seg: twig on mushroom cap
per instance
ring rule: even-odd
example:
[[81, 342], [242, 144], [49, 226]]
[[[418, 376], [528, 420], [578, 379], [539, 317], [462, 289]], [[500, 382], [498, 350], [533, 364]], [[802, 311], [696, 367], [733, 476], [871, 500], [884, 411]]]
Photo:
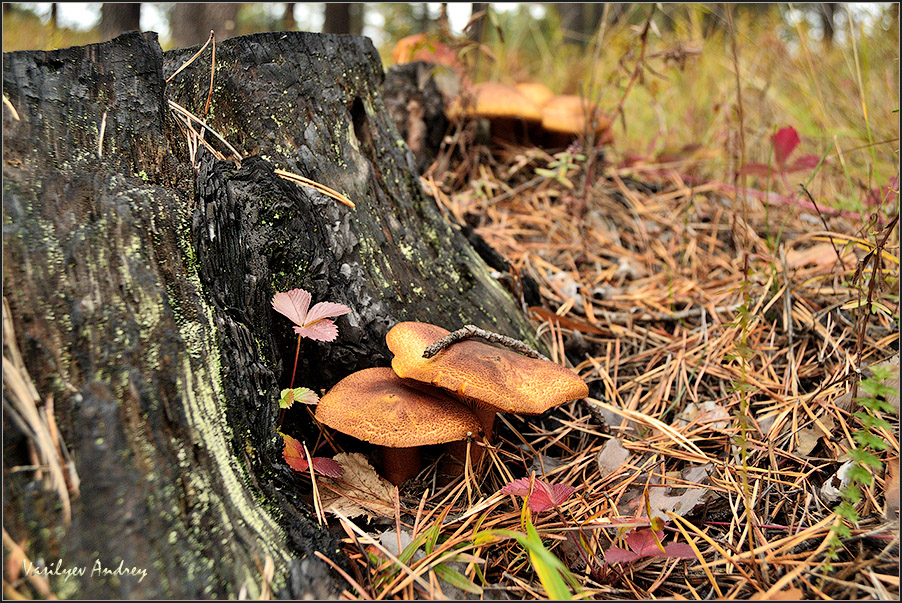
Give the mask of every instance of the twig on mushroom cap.
[[522, 341], [500, 334], [482, 329], [473, 325], [466, 325], [461, 328], [440, 339], [426, 348], [423, 353], [424, 358], [431, 358], [450, 345], [471, 337], [478, 337], [490, 342], [500, 344], [529, 357], [548, 361], [548, 358], [531, 348]]

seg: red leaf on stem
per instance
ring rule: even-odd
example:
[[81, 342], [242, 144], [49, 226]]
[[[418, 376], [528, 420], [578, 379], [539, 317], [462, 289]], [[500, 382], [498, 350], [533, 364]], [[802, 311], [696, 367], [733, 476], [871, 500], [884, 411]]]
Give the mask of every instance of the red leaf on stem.
[[536, 513], [541, 513], [565, 502], [576, 489], [572, 486], [564, 484], [549, 484], [538, 479], [534, 480], [534, 488], [530, 496], [530, 478], [526, 477], [512, 481], [499, 491], [504, 494], [510, 494], [523, 497], [529, 496], [529, 508]]
[[790, 125], [779, 130], [773, 137], [774, 155], [776, 163], [782, 168], [793, 151], [800, 142], [800, 138], [796, 130]]
[[642, 558], [651, 557], [689, 559], [696, 559], [695, 554], [692, 548], [686, 543], [672, 543], [664, 547], [663, 553], [657, 544], [663, 536], [663, 531], [653, 531], [650, 527], [631, 531], [626, 537], [626, 542], [630, 550], [626, 550], [620, 547], [614, 546], [605, 551], [605, 561], [609, 563], [628, 563]]
[[309, 464], [302, 443], [288, 435], [281, 434], [285, 443], [285, 447], [283, 450], [283, 457], [289, 466], [296, 471], [303, 472], [307, 472], [311, 462], [314, 471], [333, 478], [341, 477], [344, 472], [343, 467], [336, 461], [332, 459], [324, 457], [312, 457]]

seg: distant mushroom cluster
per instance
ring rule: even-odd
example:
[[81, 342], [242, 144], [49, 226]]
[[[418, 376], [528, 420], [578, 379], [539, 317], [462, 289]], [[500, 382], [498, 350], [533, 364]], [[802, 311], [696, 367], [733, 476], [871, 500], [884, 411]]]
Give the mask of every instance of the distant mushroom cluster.
[[[588, 396], [588, 387], [576, 373], [553, 362], [528, 357], [507, 349], [472, 340], [461, 341], [447, 347], [431, 358], [423, 357], [425, 349], [450, 333], [446, 329], [426, 323], [401, 321], [388, 332], [385, 340], [393, 354], [392, 367], [363, 369], [344, 378], [322, 397], [316, 409], [316, 419], [331, 428], [382, 448], [384, 475], [391, 483], [400, 484], [419, 473], [421, 467], [418, 447], [480, 438], [491, 441], [496, 412], [536, 415], [565, 402]], [[480, 461], [482, 448], [477, 446], [470, 458], [474, 464]]]
[[[436, 80], [446, 100], [446, 116], [453, 121], [476, 118], [489, 120], [493, 138], [505, 142], [534, 144], [546, 148], [564, 147], [581, 135], [593, 135], [596, 146], [613, 142], [612, 122], [610, 118], [602, 114], [596, 105], [577, 95], [555, 95], [545, 84], [538, 82], [524, 82], [511, 86], [496, 82], [484, 82], [472, 85], [455, 49], [440, 41], [439, 37], [422, 33], [406, 37], [397, 42], [392, 53], [392, 60], [396, 65], [416, 61], [430, 63], [441, 68], [436, 73], [442, 76]], [[449, 81], [449, 74], [457, 74], [453, 85]]]
[[606, 144], [613, 141], [610, 119], [602, 114], [594, 104], [577, 95], [554, 95], [548, 87], [540, 83], [523, 83], [511, 86], [493, 82], [482, 82], [462, 93], [450, 102], [446, 111], [448, 118], [453, 121], [469, 118], [483, 118], [490, 121], [493, 138], [507, 142], [535, 144], [544, 147], [564, 147], [581, 135], [592, 135], [596, 144]]

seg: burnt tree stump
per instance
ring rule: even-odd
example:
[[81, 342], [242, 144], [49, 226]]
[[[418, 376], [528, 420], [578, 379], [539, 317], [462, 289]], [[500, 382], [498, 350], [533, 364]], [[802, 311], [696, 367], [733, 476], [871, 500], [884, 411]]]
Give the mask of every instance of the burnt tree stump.
[[[238, 37], [216, 44], [217, 63], [208, 123], [242, 153], [241, 163], [218, 160], [202, 148], [191, 167], [187, 143], [168, 107], [171, 99], [201, 117], [210, 81], [209, 50], [167, 84], [165, 80], [198, 48], [162, 53], [155, 34], [128, 33], [109, 42], [49, 52], [20, 52], [3, 54], [3, 93], [17, 113], [3, 107], [3, 291], [9, 302], [19, 347], [41, 396], [53, 396], [56, 417], [81, 479], [80, 496], [73, 501], [71, 524], [64, 525], [53, 494], [37, 489], [29, 472], [9, 470], [29, 463], [26, 434], [6, 418], [6, 385], [4, 381], [4, 525], [14, 540], [28, 539], [28, 555], [68, 566], [140, 567], [148, 570], [145, 580], [129, 577], [49, 578], [58, 595], [82, 598], [215, 598], [259, 595], [262, 579], [258, 566], [269, 556], [275, 564], [274, 591], [282, 597], [334, 598], [348, 585], [313, 553], [317, 550], [347, 568], [336, 539], [318, 523], [304, 500], [310, 484], [285, 466], [276, 429], [279, 390], [288, 386], [296, 341], [289, 321], [270, 308], [272, 294], [299, 286], [311, 292], [314, 300], [348, 304], [354, 312], [338, 319], [339, 338], [331, 343], [303, 342], [296, 383], [322, 391], [352, 371], [391, 363], [384, 333], [399, 320], [424, 320], [452, 330], [469, 323], [522, 339], [541, 349], [523, 316], [460, 232], [451, 227], [421, 190], [410, 154], [381, 101], [382, 65], [370, 41], [362, 37], [285, 32]], [[357, 204], [353, 210], [320, 193], [275, 176], [274, 167], [294, 172], [341, 191]], [[299, 414], [292, 425], [298, 438], [315, 434], [316, 427]]]

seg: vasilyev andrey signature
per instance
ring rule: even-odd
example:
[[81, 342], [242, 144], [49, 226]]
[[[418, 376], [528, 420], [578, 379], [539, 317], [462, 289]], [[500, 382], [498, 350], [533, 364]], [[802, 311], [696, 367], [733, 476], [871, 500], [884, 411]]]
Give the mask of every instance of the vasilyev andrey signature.
[[117, 567], [104, 566], [100, 559], [96, 559], [92, 566], [65, 566], [61, 558], [55, 564], [47, 565], [37, 565], [27, 561], [23, 561], [24, 573], [26, 577], [34, 575], [45, 576], [62, 576], [64, 581], [74, 577], [80, 577], [87, 576], [93, 578], [99, 578], [107, 576], [130, 576], [137, 577], [139, 583], [147, 576], [147, 569], [135, 567], [127, 567], [122, 559]]

